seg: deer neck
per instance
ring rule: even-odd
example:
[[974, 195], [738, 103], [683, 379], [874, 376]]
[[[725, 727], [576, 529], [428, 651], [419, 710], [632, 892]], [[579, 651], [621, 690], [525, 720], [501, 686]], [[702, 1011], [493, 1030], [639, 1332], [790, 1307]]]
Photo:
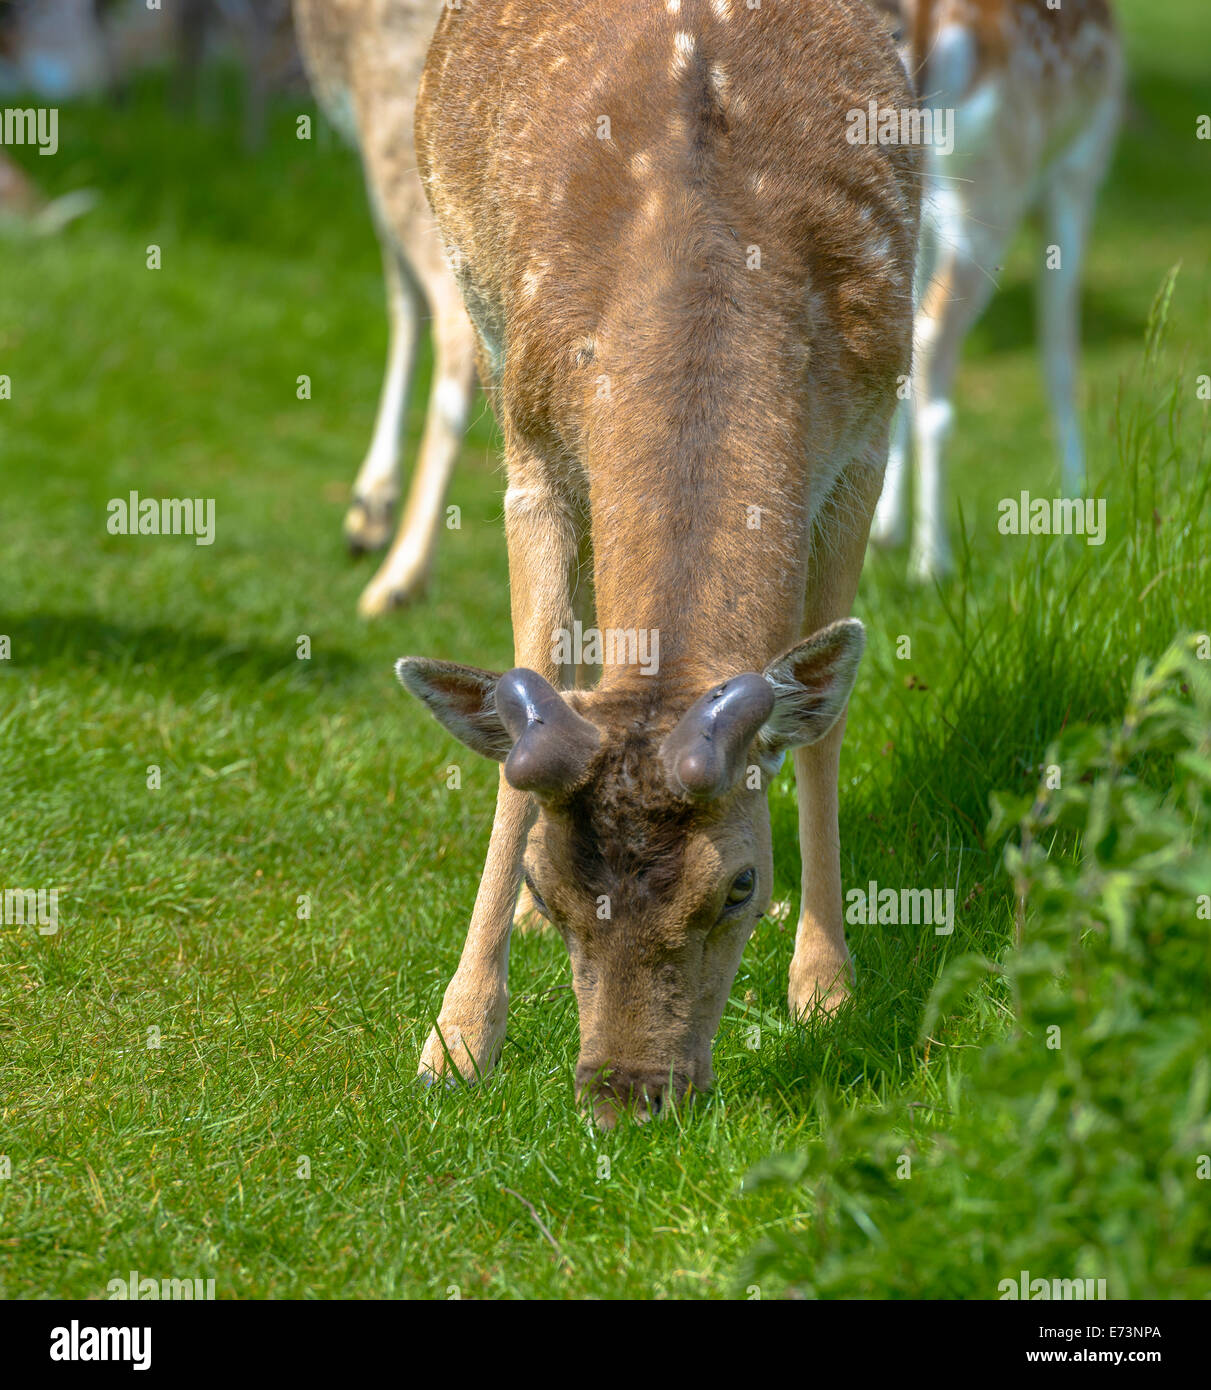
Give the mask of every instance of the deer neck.
[[[743, 249], [724, 225], [707, 223], [675, 235], [663, 229], [660, 254], [648, 254], [640, 240], [625, 294], [610, 305], [597, 332], [597, 378], [586, 433], [597, 624], [602, 631], [636, 629], [659, 642], [659, 683], [691, 690], [742, 670], [758, 669], [799, 635], [805, 589], [810, 471], [805, 451], [807, 350], [805, 325], [786, 311], [785, 288], [745, 269]], [[650, 682], [654, 673], [623, 662], [604, 665], [602, 689]], [[804, 286], [798, 286], [791, 303], [806, 304]]]

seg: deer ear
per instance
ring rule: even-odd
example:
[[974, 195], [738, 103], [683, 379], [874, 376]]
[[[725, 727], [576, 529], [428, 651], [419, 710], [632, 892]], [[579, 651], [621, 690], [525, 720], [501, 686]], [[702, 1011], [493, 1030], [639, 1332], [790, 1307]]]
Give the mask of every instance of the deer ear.
[[762, 759], [776, 766], [789, 748], [813, 744], [825, 736], [843, 714], [853, 687], [865, 643], [865, 627], [856, 619], [846, 619], [823, 628], [773, 661], [763, 673], [774, 692], [773, 710], [758, 734], [756, 748]]
[[500, 674], [448, 662], [408, 656], [396, 662], [395, 671], [402, 685], [425, 705], [433, 716], [457, 739], [474, 752], [493, 760], [504, 761], [512, 750], [514, 742], [496, 708], [495, 693]]

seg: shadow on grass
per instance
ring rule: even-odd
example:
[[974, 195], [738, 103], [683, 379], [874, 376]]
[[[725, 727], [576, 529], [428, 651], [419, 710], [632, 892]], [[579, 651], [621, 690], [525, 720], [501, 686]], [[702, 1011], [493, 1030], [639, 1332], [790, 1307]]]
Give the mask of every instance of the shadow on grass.
[[217, 632], [201, 628], [178, 628], [160, 623], [143, 626], [117, 623], [88, 612], [52, 612], [5, 619], [5, 633], [11, 640], [12, 659], [6, 664], [14, 676], [30, 671], [102, 671], [115, 677], [136, 677], [142, 685], [191, 697], [212, 686], [269, 685], [300, 690], [338, 683], [364, 671], [365, 661], [326, 641], [312, 659], [299, 661], [292, 642], [272, 647], [256, 641], [236, 642]]

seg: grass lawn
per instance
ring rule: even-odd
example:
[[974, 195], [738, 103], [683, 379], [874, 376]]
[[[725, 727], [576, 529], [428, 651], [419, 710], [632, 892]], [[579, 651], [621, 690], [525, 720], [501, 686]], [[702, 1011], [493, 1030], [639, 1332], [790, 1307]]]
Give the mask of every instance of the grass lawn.
[[[0, 242], [0, 375], [11, 377], [11, 400], [0, 400], [0, 632], [12, 645], [0, 671], [0, 886], [59, 889], [59, 932], [0, 928], [0, 1200], [0, 1293], [8, 1297], [105, 1297], [110, 1278], [213, 1277], [218, 1297], [743, 1297], [753, 1246], [811, 1225], [812, 1197], [797, 1187], [741, 1187], [752, 1166], [820, 1138], [833, 1115], [932, 1114], [978, 1048], [1007, 1034], [1006, 996], [992, 981], [918, 1037], [928, 996], [946, 962], [970, 950], [998, 959], [1011, 941], [1014, 894], [986, 832], [991, 791], [1033, 789], [1050, 739], [1067, 724], [1118, 717], [1137, 660], [1211, 620], [1207, 535], [1208, 415], [1195, 378], [1211, 371], [1211, 143], [1194, 139], [1196, 114], [1211, 111], [1211, 9], [1201, 0], [1122, 0], [1132, 66], [1132, 111], [1100, 209], [1085, 291], [1084, 412], [1092, 474], [1110, 517], [1105, 547], [998, 535], [998, 498], [1056, 492], [1056, 468], [1032, 326], [1033, 242], [1021, 237], [963, 361], [952, 460], [954, 522], [968, 535], [958, 579], [939, 592], [907, 585], [905, 553], [871, 556], [856, 609], [871, 634], [843, 754], [843, 882], [955, 888], [956, 930], [851, 926], [860, 982], [854, 1006], [833, 1026], [791, 1026], [784, 997], [799, 892], [794, 797], [789, 767], [772, 792], [779, 913], [762, 922], [748, 948], [716, 1043], [716, 1092], [670, 1122], [594, 1133], [571, 1100], [578, 1027], [564, 948], [554, 933], [514, 941], [509, 1033], [499, 1070], [483, 1088], [428, 1092], [414, 1083], [417, 1056], [458, 956], [490, 829], [496, 774], [451, 741], [394, 682], [392, 660], [416, 652], [503, 670], [511, 658], [497, 430], [482, 400], [452, 492], [463, 526], [444, 535], [427, 600], [374, 626], [353, 617], [369, 569], [342, 550], [342, 508], [370, 432], [387, 337], [379, 265], [356, 160], [333, 139], [295, 140], [296, 102], [280, 101], [264, 153], [242, 154], [238, 112], [216, 126], [183, 122], [151, 81], [120, 106], [64, 108], [56, 159], [13, 151], [50, 192], [97, 187], [99, 206], [55, 239]], [[215, 498], [216, 542], [108, 535], [107, 501], [130, 493]], [[1165, 331], [1144, 346], [1155, 295], [1179, 261]], [[1171, 1293], [1128, 1263], [1118, 1295]], [[996, 1297], [996, 1281], [974, 1270], [958, 1296]], [[946, 1251], [919, 1249], [920, 1287]]]

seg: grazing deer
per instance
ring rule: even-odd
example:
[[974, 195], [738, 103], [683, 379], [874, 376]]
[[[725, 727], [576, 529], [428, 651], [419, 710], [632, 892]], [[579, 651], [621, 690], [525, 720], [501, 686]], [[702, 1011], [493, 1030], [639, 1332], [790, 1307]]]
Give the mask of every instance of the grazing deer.
[[345, 536], [354, 552], [378, 549], [389, 541], [400, 488], [400, 435], [405, 419], [422, 314], [426, 304], [433, 315], [434, 369], [424, 431], [402, 522], [386, 560], [360, 598], [359, 611], [366, 617], [381, 615], [415, 594], [427, 575], [449, 480], [462, 443], [475, 390], [475, 338], [436, 232], [415, 165], [413, 127], [417, 86], [442, 0], [294, 0], [297, 35], [314, 92], [330, 120], [360, 151], [374, 219], [382, 247], [391, 331], [387, 364], [372, 441], [355, 483], [352, 503], [345, 520]]
[[[505, 674], [415, 656], [398, 662], [399, 679], [469, 749], [503, 763], [489, 850], [462, 957], [420, 1059], [423, 1078], [484, 1075], [497, 1058], [505, 1033], [510, 926], [521, 879], [567, 943], [579, 1013], [578, 1093], [606, 1128], [627, 1108], [641, 1119], [712, 1083], [711, 1048], [746, 941], [769, 904], [773, 879], [767, 782], [794, 749], [804, 887], [787, 995], [793, 1016], [836, 1009], [849, 990], [850, 963], [843, 930], [838, 827], [838, 771], [844, 715], [865, 639], [850, 613], [884, 466], [898, 374], [909, 369], [920, 155], [911, 145], [849, 144], [846, 113], [869, 104], [905, 112], [915, 104], [895, 49], [861, 0], [749, 7], [744, 0], [469, 0], [442, 16], [424, 71], [416, 115], [420, 171], [477, 332], [478, 363], [503, 429], [508, 481], [504, 502], [516, 667]], [[626, 639], [606, 644], [596, 689], [556, 690], [579, 546], [589, 534], [598, 629]], [[640, 633], [659, 634], [659, 670], [632, 660]]]
[[992, 295], [1009, 244], [1027, 211], [1041, 212], [1044, 252], [1039, 255], [1039, 327], [1045, 376], [1057, 428], [1064, 493], [1079, 497], [1087, 482], [1075, 393], [1079, 352], [1079, 303], [1082, 263], [1097, 190], [1108, 164], [1120, 119], [1125, 65], [1108, 0], [1064, 0], [1053, 8], [1044, 0], [880, 0], [901, 32], [904, 58], [924, 102], [936, 111], [953, 110], [953, 150], [927, 149], [911, 407], [902, 408], [894, 428], [886, 480], [872, 530], [875, 541], [890, 544], [904, 540], [910, 434], [916, 465], [911, 571], [922, 580], [949, 570], [951, 560], [946, 528], [943, 447], [953, 418], [952, 389], [963, 340]]

